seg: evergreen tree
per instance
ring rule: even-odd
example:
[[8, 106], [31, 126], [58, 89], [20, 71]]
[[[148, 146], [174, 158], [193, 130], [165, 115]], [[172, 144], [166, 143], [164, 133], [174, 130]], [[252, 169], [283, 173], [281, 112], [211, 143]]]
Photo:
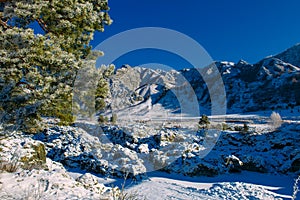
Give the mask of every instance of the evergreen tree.
[[114, 64], [109, 66], [101, 66], [99, 76], [99, 81], [98, 79], [95, 95], [95, 106], [96, 112], [100, 112], [101, 111], [105, 108], [106, 104], [104, 100], [109, 94], [109, 78], [113, 75], [115, 68]]
[[[115, 67], [114, 65], [107, 66], [103, 65], [99, 68], [95, 68], [96, 60], [89, 56], [88, 59], [85, 59], [84, 65], [85, 66], [78, 71], [78, 75], [74, 84], [73, 91], [74, 96], [73, 101], [73, 111], [75, 115], [81, 118], [91, 118], [95, 117], [95, 114], [98, 114], [105, 109], [106, 105], [105, 98], [107, 98], [109, 94], [109, 77], [113, 74]], [[102, 52], [91, 52], [95, 55]]]
[[[107, 0], [53, 0], [49, 1], [43, 0], [1, 0], [0, 5], [0, 99], [1, 122], [8, 124], [15, 124], [21, 129], [30, 132], [34, 132], [38, 131], [39, 117], [43, 115], [58, 117], [61, 119], [62, 124], [67, 124], [73, 121], [71, 110], [72, 104], [72, 87], [78, 70], [82, 68], [85, 59], [89, 54], [91, 50], [89, 44], [93, 36], [94, 31], [103, 31], [105, 25], [109, 25], [112, 21], [107, 13], [109, 9]], [[37, 27], [37, 25], [43, 30], [43, 34], [36, 34], [31, 27]]]

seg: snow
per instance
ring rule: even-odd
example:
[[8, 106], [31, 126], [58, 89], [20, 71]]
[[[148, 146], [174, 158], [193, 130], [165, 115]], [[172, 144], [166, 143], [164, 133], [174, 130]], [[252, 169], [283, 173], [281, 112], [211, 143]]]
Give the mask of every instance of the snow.
[[143, 195], [148, 199], [291, 199], [293, 178], [289, 176], [275, 175], [263, 174], [251, 172], [243, 172], [239, 174], [231, 175], [226, 174], [215, 177], [197, 177], [197, 178], [181, 176], [174, 176], [170, 174], [160, 173], [156, 172], [149, 176], [149, 180], [144, 181], [138, 184], [129, 185], [126, 190], [128, 192], [138, 192], [138, 194]]
[[[244, 172], [237, 174], [226, 174], [215, 177], [191, 177], [169, 174], [161, 172], [153, 172], [148, 175], [148, 179], [136, 182], [128, 178], [125, 183], [125, 193], [134, 194], [142, 199], [144, 198], [149, 199], [218, 199], [291, 199], [293, 180], [292, 176], [265, 174], [250, 172]], [[46, 172], [40, 171], [38, 174], [36, 171], [25, 175], [6, 173], [1, 173], [1, 182], [6, 184], [0, 184], [0, 196], [5, 197], [15, 196], [15, 198], [38, 197], [42, 199], [80, 199], [84, 198], [95, 199], [103, 198], [104, 196], [99, 194], [97, 195], [93, 194], [88, 190], [81, 186], [80, 183], [74, 180], [83, 179], [84, 181], [91, 180], [85, 184], [93, 188], [99, 185], [101, 191], [110, 190], [109, 187], [116, 186], [122, 187], [123, 180], [110, 178], [105, 179], [83, 172], [66, 172], [61, 168], [54, 167], [56, 173], [50, 172]], [[97, 179], [101, 183], [97, 183]], [[81, 177], [88, 177], [84, 179]]]
[[[118, 178], [109, 173], [103, 175], [88, 171], [99, 167], [105, 172], [123, 167], [131, 168], [132, 174], [146, 173], [138, 180], [129, 177], [125, 182], [125, 193], [138, 195], [141, 200], [144, 196], [148, 199], [291, 199], [294, 181], [296, 174], [289, 172], [292, 162], [299, 158], [299, 150], [297, 146], [299, 139], [297, 135], [300, 129], [300, 123], [286, 122], [273, 133], [274, 129], [269, 122], [269, 113], [259, 112], [254, 113], [217, 116], [208, 116], [213, 125], [226, 121], [233, 126], [245, 121], [251, 122], [250, 127], [251, 132], [247, 135], [234, 131], [223, 131], [213, 149], [209, 149], [209, 154], [202, 158], [202, 154], [207, 151], [205, 144], [201, 142], [203, 137], [196, 134], [194, 126], [200, 118], [182, 117], [178, 127], [174, 128], [178, 122], [175, 117], [159, 129], [157, 125], [163, 122], [134, 122], [123, 127], [109, 126], [100, 128], [105, 135], [100, 136], [96, 137], [89, 130], [93, 129], [94, 124], [80, 121], [77, 127], [52, 127], [35, 136], [39, 141], [34, 140], [28, 136], [24, 138], [20, 135], [12, 135], [10, 139], [1, 141], [3, 145], [1, 156], [9, 158], [10, 148], [17, 147], [20, 152], [27, 148], [26, 143], [44, 143], [48, 152], [48, 156], [53, 157], [56, 162], [47, 158], [47, 170], [41, 169], [26, 170], [0, 174], [0, 195], [1, 199], [26, 197], [31, 195], [39, 196], [43, 199], [80, 199], [84, 198], [97, 199], [118, 191], [114, 186], [122, 188], [123, 180], [120, 170]], [[152, 156], [163, 165], [167, 164], [170, 159], [174, 161], [171, 165], [164, 167], [167, 173], [159, 171], [153, 171], [146, 161], [147, 156]], [[246, 171], [242, 168], [250, 163], [256, 164], [252, 170], [264, 171], [264, 173]], [[151, 137], [159, 133], [161, 137], [160, 147], [151, 141]], [[104, 136], [111, 136], [110, 140], [100, 140]], [[81, 171], [78, 167], [82, 163], [85, 168]], [[231, 165], [226, 165], [226, 160], [232, 161]], [[214, 132], [208, 134], [208, 138], [213, 136]], [[233, 170], [240, 173], [230, 172], [231, 166]], [[287, 116], [286, 120], [295, 118]], [[213, 175], [213, 177], [207, 177], [202, 175]], [[65, 162], [64, 166], [57, 162]], [[106, 142], [101, 145], [99, 141]]]
[[[54, 162], [49, 159], [47, 159], [48, 170], [32, 170], [18, 171], [14, 173], [0, 173], [0, 182], [3, 184], [0, 184], [0, 195], [1, 199], [47, 199], [51, 200], [80, 199], [86, 198], [93, 199], [98, 199], [107, 195], [103, 194], [112, 188], [107, 187], [100, 183], [95, 183], [92, 185], [83, 181], [77, 181], [67, 174], [66, 170], [64, 168], [61, 164]], [[87, 180], [93, 180], [93, 176], [89, 174], [83, 176]]]

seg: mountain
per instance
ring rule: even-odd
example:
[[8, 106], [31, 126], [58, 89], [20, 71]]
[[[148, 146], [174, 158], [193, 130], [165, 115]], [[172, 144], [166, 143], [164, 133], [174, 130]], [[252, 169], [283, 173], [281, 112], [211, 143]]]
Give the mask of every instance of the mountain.
[[274, 56], [274, 57], [279, 59], [283, 61], [291, 64], [296, 66], [300, 66], [300, 43], [299, 43], [289, 48], [281, 53], [278, 53], [280, 54]]
[[[199, 110], [203, 113], [208, 114], [212, 114], [213, 104], [213, 100], [220, 108], [213, 108], [218, 111], [222, 107], [226, 108], [226, 113], [240, 113], [265, 110], [274, 110], [289, 109], [293, 112], [294, 107], [300, 105], [300, 43], [277, 55], [266, 57], [257, 63], [251, 64], [241, 60], [237, 63], [229, 62], [215, 62], [208, 66], [203, 68], [197, 68], [185, 69], [178, 71], [172, 70], [170, 71], [156, 70], [137, 67], [124, 66], [118, 70], [111, 80], [111, 93], [107, 113], [115, 112], [120, 116], [138, 118], [142, 116], [146, 117], [158, 117], [175, 116], [180, 113], [187, 116], [199, 116]], [[222, 90], [226, 90], [223, 96]]]

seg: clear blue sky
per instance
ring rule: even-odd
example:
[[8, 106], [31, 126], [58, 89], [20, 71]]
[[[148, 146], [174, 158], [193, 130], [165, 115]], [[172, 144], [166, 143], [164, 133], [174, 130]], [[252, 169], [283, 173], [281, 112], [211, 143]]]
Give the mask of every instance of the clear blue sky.
[[[129, 29], [141, 27], [161, 27], [173, 29], [181, 32], [191, 37], [196, 40], [204, 47], [214, 60], [223, 60], [236, 62], [241, 59], [254, 63], [267, 56], [276, 54], [295, 44], [300, 42], [300, 0], [201, 0], [187, 0], [183, 1], [179, 0], [110, 0], [109, 3], [111, 17], [114, 21], [112, 25], [106, 28], [105, 33], [96, 33], [94, 41], [91, 44], [95, 46], [110, 36]], [[115, 64], [119, 65], [127, 63], [133, 65], [145, 62], [156, 62], [168, 64], [168, 59], [174, 62], [170, 64], [186, 65], [180, 59], [175, 62], [177, 58], [165, 52], [149, 51], [145, 50], [144, 52], [133, 52], [118, 59]]]

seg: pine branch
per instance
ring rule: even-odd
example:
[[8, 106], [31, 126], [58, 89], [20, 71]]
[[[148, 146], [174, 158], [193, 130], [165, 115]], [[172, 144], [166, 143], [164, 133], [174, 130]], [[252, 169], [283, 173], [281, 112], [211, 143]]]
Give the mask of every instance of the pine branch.
[[7, 21], [4, 21], [3, 16], [3, 11], [4, 7], [3, 7], [5, 4], [6, 3], [12, 0], [0, 0], [1, 5], [0, 6], [1, 6], [0, 17], [0, 25], [4, 27], [5, 29], [12, 28], [11, 26], [7, 24]]
[[23, 81], [19, 81], [16, 85], [17, 86], [21, 86], [25, 85], [27, 89], [34, 90], [35, 88], [28, 83]]

